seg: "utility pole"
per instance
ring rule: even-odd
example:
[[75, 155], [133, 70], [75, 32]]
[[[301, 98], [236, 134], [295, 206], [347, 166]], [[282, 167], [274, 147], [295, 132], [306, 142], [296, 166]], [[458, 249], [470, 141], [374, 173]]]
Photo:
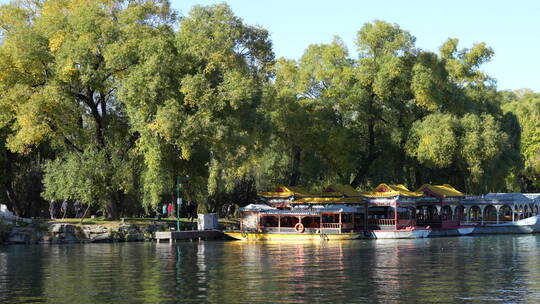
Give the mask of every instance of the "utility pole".
[[180, 231], [180, 211], [182, 203], [181, 190], [182, 192], [182, 182], [190, 181], [189, 180], [189, 176], [187, 175], [184, 177], [177, 177], [177, 231]]

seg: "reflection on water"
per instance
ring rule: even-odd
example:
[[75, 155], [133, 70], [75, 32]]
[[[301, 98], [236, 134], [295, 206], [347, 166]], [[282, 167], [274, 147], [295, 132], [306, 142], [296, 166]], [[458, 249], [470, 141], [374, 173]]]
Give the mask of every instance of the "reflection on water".
[[540, 302], [540, 236], [527, 235], [425, 239], [421, 240], [366, 240], [334, 242], [200, 242], [186, 242], [173, 245], [145, 243], [99, 244], [44, 246], [14, 246], [0, 247], [0, 303], [222, 303], [314, 303], [322, 302], [349, 303], [494, 303], [529, 303]]

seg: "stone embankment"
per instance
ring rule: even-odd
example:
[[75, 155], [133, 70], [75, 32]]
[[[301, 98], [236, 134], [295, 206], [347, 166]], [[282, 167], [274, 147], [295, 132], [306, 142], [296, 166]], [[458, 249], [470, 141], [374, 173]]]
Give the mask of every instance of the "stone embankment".
[[46, 226], [4, 227], [0, 231], [0, 244], [37, 244], [41, 243], [46, 244], [77, 243], [116, 242], [141, 241], [151, 240], [156, 231], [163, 231], [168, 230], [167, 224], [150, 224], [146, 225], [134, 224], [122, 224], [115, 226], [87, 225], [77, 225], [61, 223], [55, 223]]

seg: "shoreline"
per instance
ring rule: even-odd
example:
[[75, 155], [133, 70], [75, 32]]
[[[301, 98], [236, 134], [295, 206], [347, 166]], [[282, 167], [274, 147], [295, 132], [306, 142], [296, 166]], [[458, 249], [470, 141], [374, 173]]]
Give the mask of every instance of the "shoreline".
[[[139, 219], [132, 222], [126, 220], [118, 221], [106, 221], [86, 219], [81, 225], [78, 220], [70, 219], [65, 220], [36, 222], [31, 224], [23, 225], [12, 225], [0, 224], [0, 245], [29, 244], [58, 244], [91, 243], [128, 242], [153, 241], [155, 238], [155, 233], [162, 231], [170, 231], [175, 228], [177, 224], [175, 220], [169, 220]], [[181, 221], [181, 230], [196, 230], [197, 226], [197, 221], [191, 222]]]

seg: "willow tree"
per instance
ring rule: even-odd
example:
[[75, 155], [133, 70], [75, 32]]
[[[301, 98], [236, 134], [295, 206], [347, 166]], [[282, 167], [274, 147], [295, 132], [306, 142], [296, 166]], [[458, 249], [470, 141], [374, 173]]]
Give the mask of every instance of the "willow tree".
[[[492, 162], [496, 162], [498, 157], [507, 146], [507, 134], [503, 132], [499, 123], [489, 114], [476, 115], [468, 114], [460, 118], [450, 114], [439, 114], [429, 115], [413, 124], [411, 134], [408, 140], [407, 152], [416, 158], [427, 169], [441, 168], [449, 172], [443, 175], [450, 182], [455, 184], [469, 192], [482, 192], [487, 185], [483, 180], [485, 172], [490, 166]], [[440, 183], [445, 182], [437, 178], [435, 181]]]
[[[145, 158], [146, 166], [144, 186], [146, 204], [155, 204], [156, 197], [174, 186], [174, 176], [190, 176], [185, 195], [211, 210], [216, 212], [221, 203], [218, 194], [233, 189], [236, 182], [251, 173], [249, 163], [254, 151], [261, 146], [260, 141], [265, 125], [264, 118], [258, 109], [264, 97], [263, 89], [269, 78], [269, 67], [274, 61], [267, 30], [244, 24], [242, 20], [234, 15], [227, 5], [221, 4], [207, 7], [195, 6], [187, 16], [182, 16], [174, 45], [158, 42], [159, 46], [168, 49], [174, 56], [150, 56], [151, 60], [131, 71], [121, 91], [131, 117], [138, 119], [133, 128], [141, 135], [137, 148]], [[152, 53], [150, 40], [146, 54]]]
[[510, 100], [502, 106], [507, 114], [514, 115], [518, 119], [520, 130], [519, 137], [517, 138], [519, 146], [521, 147], [520, 152], [523, 162], [522, 167], [518, 167], [513, 177], [519, 188], [517, 191], [532, 192], [538, 192], [540, 188], [540, 126], [538, 122], [540, 121], [540, 94], [527, 90], [522, 90], [511, 94]]
[[439, 55], [432, 54], [429, 65], [422, 61], [415, 65], [415, 76], [420, 75], [421, 79], [415, 79], [416, 85], [414, 92], [417, 100], [419, 95], [427, 97], [427, 111], [412, 126], [406, 149], [407, 153], [419, 162], [416, 171], [419, 180], [429, 180], [441, 182], [445, 179], [468, 191], [475, 193], [494, 191], [504, 191], [505, 185], [504, 180], [519, 159], [509, 134], [516, 132], [509, 123], [510, 117], [503, 114], [499, 106], [502, 95], [497, 91], [493, 80], [480, 70], [481, 65], [491, 59], [494, 51], [483, 43], [476, 44], [470, 49], [458, 49], [458, 39], [449, 39], [441, 46]]
[[272, 140], [267, 153], [281, 155], [274, 158], [274, 163], [282, 171], [281, 182], [293, 185], [301, 183], [314, 185], [332, 181], [347, 182], [347, 178], [342, 173], [348, 169], [350, 152], [356, 148], [354, 140], [344, 127], [346, 119], [339, 108], [343, 99], [349, 96], [347, 89], [351, 87], [352, 60], [349, 59], [346, 47], [338, 37], [329, 44], [310, 45], [299, 61], [280, 59], [276, 65], [276, 73], [273, 102], [265, 107], [273, 126]]
[[[281, 161], [288, 160], [290, 184], [298, 183], [298, 176], [302, 176], [302, 184], [322, 183], [332, 180], [366, 187], [383, 181], [405, 183], [413, 186], [450, 177], [457, 186], [473, 185], [467, 190], [494, 189], [502, 185], [494, 180], [503, 180], [515, 158], [509, 143], [504, 116], [498, 105], [501, 96], [496, 90], [492, 79], [480, 71], [480, 66], [491, 58], [493, 51], [483, 43], [477, 44], [470, 49], [458, 49], [458, 39], [450, 39], [442, 45], [439, 54], [415, 48], [415, 38], [397, 25], [381, 21], [365, 24], [357, 33], [358, 60], [349, 57], [346, 47], [338, 37], [331, 44], [310, 45], [299, 61], [280, 59], [276, 65], [275, 96], [274, 103], [267, 109], [274, 126], [274, 136], [280, 144], [270, 150], [282, 156], [268, 159]], [[488, 176], [500, 177], [491, 180]]]
[[131, 132], [124, 104], [118, 98], [120, 83], [127, 70], [138, 63], [137, 59], [126, 55], [126, 51], [150, 36], [157, 37], [170, 34], [174, 15], [170, 11], [168, 3], [160, 1], [123, 1], [46, 0], [32, 2], [22, 1], [2, 6], [0, 14], [2, 41], [0, 48], [0, 65], [3, 71], [0, 77], [0, 103], [7, 118], [2, 119], [3, 124], [12, 130], [6, 142], [10, 150], [17, 153], [25, 154], [45, 143], [50, 144], [57, 153], [57, 158], [45, 165], [44, 190], [43, 197], [50, 199], [81, 199], [85, 203], [98, 205], [108, 217], [118, 217], [120, 205], [125, 202], [127, 194], [134, 193], [139, 167], [131, 151], [138, 137], [137, 132]]

